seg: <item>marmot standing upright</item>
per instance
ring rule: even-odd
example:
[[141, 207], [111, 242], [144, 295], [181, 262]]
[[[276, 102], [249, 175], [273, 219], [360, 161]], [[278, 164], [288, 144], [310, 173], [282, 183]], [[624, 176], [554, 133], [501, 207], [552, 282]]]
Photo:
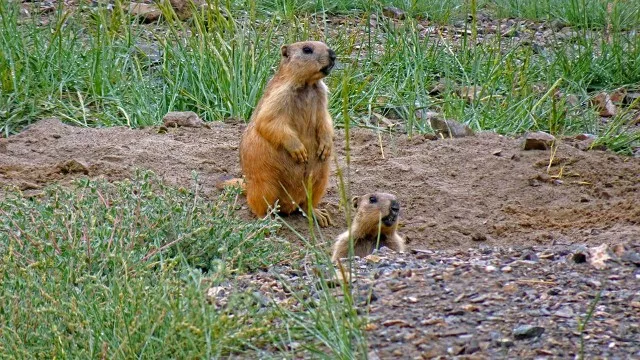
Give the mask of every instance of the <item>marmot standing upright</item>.
[[[398, 221], [400, 207], [399, 203], [394, 195], [386, 193], [372, 193], [357, 197], [353, 197], [352, 204], [357, 211], [351, 225], [351, 237], [353, 241], [354, 256], [363, 257], [372, 253], [374, 249], [385, 246], [397, 252], [401, 252], [405, 251], [405, 240], [396, 232]], [[339, 235], [333, 246], [332, 261], [347, 257], [349, 252], [349, 231], [346, 231]]]
[[320, 226], [326, 226], [332, 223], [328, 211], [319, 209], [318, 205], [325, 193], [328, 182], [333, 141], [333, 125], [328, 109], [327, 88], [322, 79], [329, 74], [335, 63], [336, 55], [325, 43], [314, 41], [307, 41], [281, 46], [281, 59], [277, 72], [268, 84], [252, 115], [250, 123], [243, 134], [240, 144], [240, 161], [245, 180], [245, 185], [248, 204], [254, 214], [261, 217], [278, 201], [280, 213], [289, 214], [300, 208], [307, 211], [307, 189], [311, 191], [311, 196], [313, 212]]

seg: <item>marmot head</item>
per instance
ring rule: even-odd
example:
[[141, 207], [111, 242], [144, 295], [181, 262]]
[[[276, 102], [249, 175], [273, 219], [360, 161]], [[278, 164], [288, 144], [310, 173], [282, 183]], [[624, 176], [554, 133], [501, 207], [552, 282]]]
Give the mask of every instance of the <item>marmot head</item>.
[[378, 223], [380, 221], [381, 230], [394, 230], [397, 225], [400, 209], [400, 205], [395, 195], [386, 193], [370, 193], [365, 195], [352, 198], [352, 205], [357, 211], [356, 218], [360, 226], [364, 226], [374, 231], [377, 231]]
[[325, 43], [317, 41], [304, 41], [282, 46], [281, 51], [282, 56], [280, 66], [281, 68], [285, 68], [289, 76], [306, 83], [318, 81], [328, 75], [335, 64], [336, 56], [335, 52], [328, 47]]

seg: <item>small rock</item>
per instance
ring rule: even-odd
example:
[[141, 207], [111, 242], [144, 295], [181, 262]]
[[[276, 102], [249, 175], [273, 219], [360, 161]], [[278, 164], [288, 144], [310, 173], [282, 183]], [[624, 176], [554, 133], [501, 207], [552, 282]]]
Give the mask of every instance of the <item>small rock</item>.
[[505, 293], [512, 294], [518, 291], [518, 285], [516, 284], [511, 283], [506, 285], [502, 288]]
[[480, 232], [474, 232], [471, 237], [472, 240], [475, 241], [486, 241], [487, 239], [486, 235]]
[[525, 134], [523, 142], [523, 150], [547, 150], [553, 145], [556, 140], [554, 136], [545, 132], [539, 131], [537, 132], [529, 132]]
[[415, 332], [411, 332], [409, 333], [404, 335], [404, 341], [408, 341], [406, 342], [413, 340], [417, 337], [417, 334]]
[[387, 17], [400, 20], [404, 20], [406, 16], [406, 13], [402, 10], [396, 7], [390, 6], [383, 8], [383, 15]]
[[384, 323], [381, 324], [386, 327], [392, 326], [407, 327], [411, 327], [411, 325], [407, 322], [403, 320], [399, 319], [393, 319], [382, 322]]
[[380, 360], [380, 358], [375, 351], [376, 350], [372, 350], [368, 352], [368, 354], [367, 358], [371, 360]]
[[511, 340], [507, 338], [501, 338], [494, 341], [495, 345], [502, 348], [508, 348], [514, 346], [514, 342]]
[[464, 335], [469, 333], [470, 332], [466, 329], [460, 328], [453, 328], [455, 329], [451, 329], [438, 334], [437, 335], [437, 336], [442, 337], [447, 337]]
[[474, 132], [468, 125], [459, 123], [453, 120], [445, 120], [438, 117], [430, 117], [429, 120], [430, 125], [436, 134], [444, 138], [458, 138], [468, 136], [473, 136], [476, 134]]
[[480, 295], [469, 299], [470, 302], [475, 303], [481, 303], [485, 301], [488, 297], [487, 295]]
[[573, 309], [567, 306], [565, 306], [553, 313], [554, 316], [562, 318], [573, 318], [575, 315]]
[[513, 331], [513, 335], [516, 340], [531, 339], [540, 336], [545, 330], [543, 327], [527, 325], [522, 325], [517, 327]]
[[406, 301], [410, 303], [416, 303], [418, 302], [418, 298], [417, 297], [409, 296], [411, 297], [406, 297], [405, 300]]
[[[189, 0], [169, 0], [169, 1], [175, 12], [180, 20], [184, 20], [188, 19], [192, 17], [192, 10], [191, 5]], [[205, 7], [202, 5], [206, 5], [206, 1], [195, 0], [194, 3], [197, 9], [199, 7]]]
[[619, 88], [611, 93], [610, 96], [611, 102], [619, 104], [623, 103], [627, 93], [627, 90], [624, 88]]
[[365, 260], [368, 262], [373, 263], [379, 263], [382, 259], [380, 256], [372, 254], [365, 256]]
[[467, 355], [475, 353], [479, 351], [481, 349], [477, 340], [471, 340], [469, 343], [464, 345], [464, 349], [462, 353]]
[[466, 304], [462, 306], [462, 309], [467, 312], [474, 312], [479, 311], [480, 308], [476, 305], [470, 304]]
[[623, 101], [624, 105], [633, 108], [640, 108], [640, 92], [635, 92], [633, 93], [627, 93]]
[[377, 330], [378, 328], [378, 326], [374, 323], [368, 323], [365, 327], [365, 331], [370, 331]]
[[540, 254], [539, 258], [549, 260], [553, 260], [555, 258], [555, 254], [551, 252], [542, 252], [544, 253]]
[[585, 151], [590, 149], [597, 138], [595, 135], [587, 134], [581, 134], [577, 136], [576, 135], [575, 139], [580, 141], [574, 145], [579, 149]]
[[590, 250], [589, 262], [592, 266], [598, 269], [604, 269], [606, 266], [605, 261], [612, 259], [609, 253], [608, 248], [608, 244], [603, 244], [599, 246], [591, 249]]
[[83, 163], [77, 160], [73, 159], [67, 161], [60, 165], [59, 166], [59, 171], [65, 174], [81, 173], [86, 175], [89, 174], [89, 170], [87, 166]]
[[550, 351], [551, 350], [541, 349], [537, 349], [536, 352], [539, 355], [547, 356], [551, 356], [554, 355], [554, 352]]
[[599, 281], [594, 279], [586, 279], [585, 282], [588, 286], [595, 289], [599, 289], [602, 285], [603, 284]]
[[161, 10], [156, 6], [152, 4], [138, 3], [133, 3], [133, 2], [129, 4], [128, 11], [131, 15], [135, 17], [139, 17], [143, 22], [150, 23], [154, 22], [158, 20], [162, 14]]
[[491, 265], [490, 265], [485, 268], [486, 273], [487, 272], [494, 272], [496, 271], [496, 267]]
[[166, 114], [163, 118], [163, 126], [168, 128], [173, 127], [188, 127], [199, 128], [204, 126], [207, 127], [203, 120], [201, 120], [195, 112], [189, 111], [183, 112], [170, 112]]
[[628, 251], [621, 256], [621, 260], [625, 262], [629, 262], [635, 264], [636, 266], [640, 266], [640, 254], [636, 252]]
[[610, 117], [615, 116], [617, 112], [617, 109], [608, 93], [602, 92], [593, 97], [590, 102], [596, 109], [599, 113], [600, 116], [605, 117]]
[[509, 273], [512, 272], [512, 268], [509, 266], [505, 266], [501, 268], [501, 271], [505, 273]]

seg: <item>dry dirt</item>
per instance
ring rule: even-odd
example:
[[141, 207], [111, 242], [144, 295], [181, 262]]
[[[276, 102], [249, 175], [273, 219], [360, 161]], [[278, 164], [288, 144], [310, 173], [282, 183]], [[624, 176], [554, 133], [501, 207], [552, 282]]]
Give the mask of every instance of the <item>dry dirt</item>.
[[[491, 133], [480, 133], [473, 137], [433, 141], [421, 136], [392, 135], [365, 129], [351, 129], [351, 166], [349, 180], [352, 196], [373, 191], [395, 192], [402, 204], [401, 231], [409, 240], [409, 248], [438, 249], [474, 247], [479, 242], [492, 246], [543, 245], [581, 243], [594, 244], [632, 241], [640, 238], [640, 159], [623, 157], [607, 152], [578, 150], [565, 141], [560, 144], [549, 172], [550, 151], [522, 151], [518, 140]], [[213, 196], [218, 192], [215, 185], [222, 177], [240, 175], [238, 160], [238, 143], [244, 124], [214, 123], [210, 128], [177, 128], [160, 135], [155, 127], [138, 130], [120, 127], [98, 129], [69, 126], [52, 118], [34, 124], [21, 133], [6, 139], [0, 148], [0, 185], [13, 184], [25, 191], [34, 191], [53, 182], [67, 182], [80, 176], [99, 177], [115, 180], [130, 176], [135, 168], [151, 169], [159, 174], [169, 183], [187, 187], [192, 185], [192, 172], [197, 171], [204, 195]], [[344, 210], [340, 205], [334, 162], [334, 171], [328, 192], [322, 204], [331, 211], [336, 225], [322, 230], [321, 235], [328, 243], [346, 227]], [[345, 165], [345, 140], [343, 131], [337, 131], [336, 143], [338, 164]], [[298, 214], [285, 218], [296, 230], [306, 235], [306, 219]], [[252, 216], [243, 204], [241, 216]], [[293, 235], [286, 230], [282, 234], [293, 239]]]

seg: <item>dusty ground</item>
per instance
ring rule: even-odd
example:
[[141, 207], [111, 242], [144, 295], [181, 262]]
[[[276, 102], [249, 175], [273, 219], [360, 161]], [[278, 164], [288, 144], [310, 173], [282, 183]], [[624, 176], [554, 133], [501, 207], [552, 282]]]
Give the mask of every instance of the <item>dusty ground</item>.
[[[522, 151], [519, 140], [484, 132], [473, 137], [432, 141], [420, 136], [380, 134], [364, 129], [352, 129], [349, 184], [352, 196], [373, 191], [394, 192], [402, 203], [402, 232], [408, 239], [410, 247], [426, 249], [466, 248], [476, 246], [478, 241], [488, 245], [543, 245], [580, 243], [595, 244], [637, 240], [640, 236], [640, 159], [622, 157], [603, 151], [581, 151], [563, 142], [555, 154], [554, 165], [547, 174], [551, 151]], [[211, 128], [178, 128], [159, 135], [156, 128], [133, 130], [121, 127], [98, 129], [73, 127], [52, 119], [38, 122], [19, 134], [3, 140], [6, 146], [0, 146], [0, 183], [16, 185], [23, 190], [34, 191], [52, 182], [65, 182], [80, 176], [103, 177], [113, 180], [129, 176], [135, 168], [152, 169], [170, 183], [187, 187], [192, 185], [192, 171], [198, 172], [204, 194], [216, 196], [215, 184], [222, 176], [239, 176], [238, 143], [244, 125], [215, 123]], [[324, 204], [331, 212], [337, 225], [322, 230], [321, 235], [328, 242], [346, 227], [344, 211], [340, 206], [336, 177], [333, 176]], [[345, 165], [345, 138], [339, 131], [336, 140], [338, 164]], [[295, 215], [285, 219], [297, 230], [306, 234], [306, 218]], [[244, 206], [241, 215], [252, 216]], [[561, 173], [560, 179], [551, 177]]]

